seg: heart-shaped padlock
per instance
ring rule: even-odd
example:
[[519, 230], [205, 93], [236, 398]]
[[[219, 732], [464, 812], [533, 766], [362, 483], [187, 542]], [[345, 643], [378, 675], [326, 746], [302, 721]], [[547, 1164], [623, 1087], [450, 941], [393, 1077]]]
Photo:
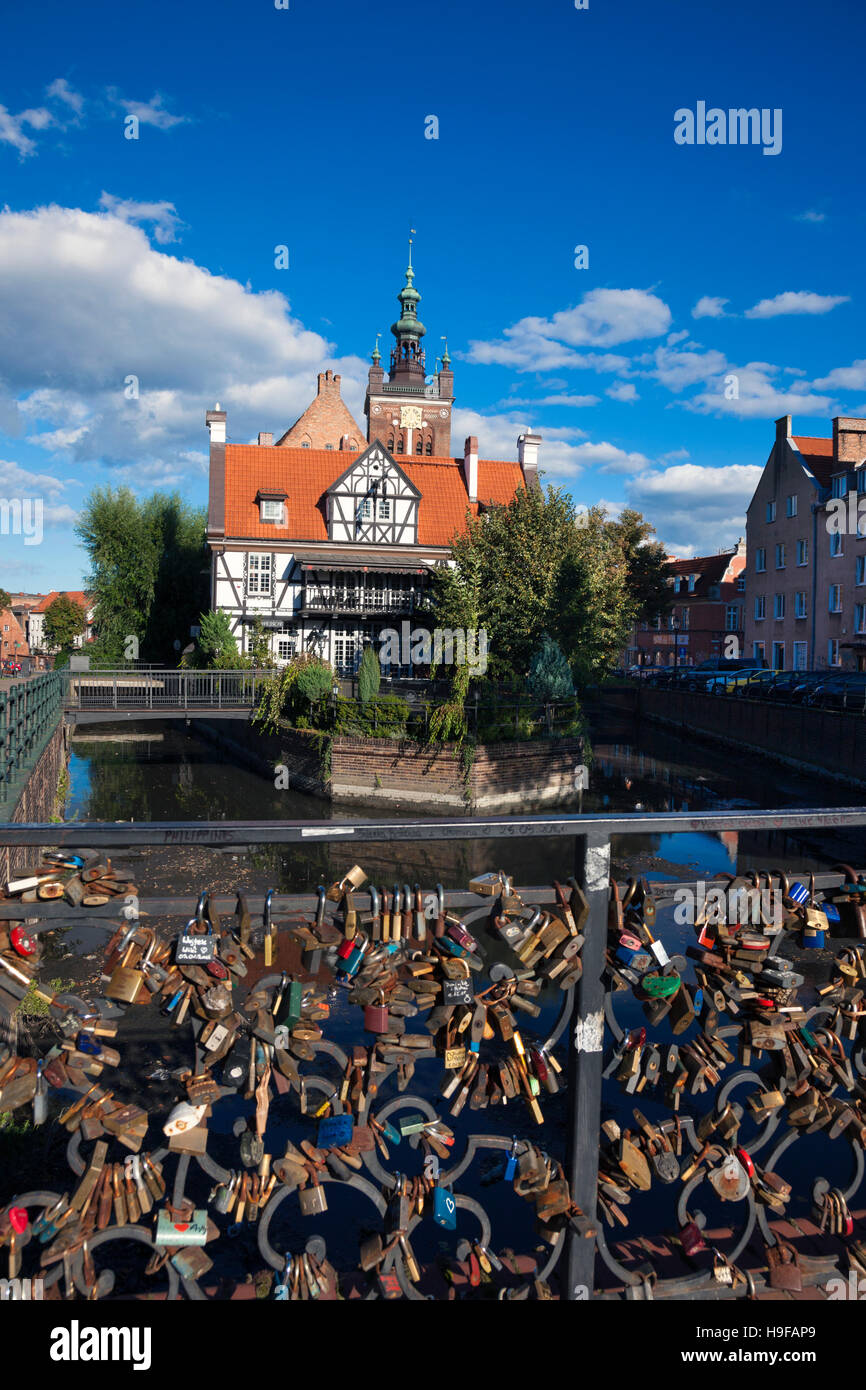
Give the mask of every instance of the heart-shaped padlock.
[[710, 1181], [720, 1198], [726, 1201], [739, 1201], [744, 1199], [748, 1193], [750, 1188], [749, 1176], [735, 1155], [729, 1154], [725, 1158], [721, 1166], [712, 1170], [709, 1174]]
[[7, 1213], [11, 1227], [15, 1233], [19, 1235], [23, 1234], [29, 1223], [28, 1211], [23, 1207], [10, 1207]]
[[37, 950], [37, 939], [29, 933], [25, 927], [19, 924], [12, 928], [9, 934], [10, 943], [17, 954], [23, 957], [33, 956]]

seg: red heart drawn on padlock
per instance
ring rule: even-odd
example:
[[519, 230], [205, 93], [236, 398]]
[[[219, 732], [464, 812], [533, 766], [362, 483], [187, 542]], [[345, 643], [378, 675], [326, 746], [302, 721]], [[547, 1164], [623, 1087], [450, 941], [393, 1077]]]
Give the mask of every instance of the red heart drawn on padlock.
[[29, 1222], [28, 1214], [26, 1209], [22, 1207], [10, 1207], [8, 1211], [8, 1215], [12, 1228], [16, 1234], [23, 1234]]
[[186, 1222], [175, 1222], [173, 1227], [177, 1232], [184, 1233], [190, 1228], [190, 1223]]

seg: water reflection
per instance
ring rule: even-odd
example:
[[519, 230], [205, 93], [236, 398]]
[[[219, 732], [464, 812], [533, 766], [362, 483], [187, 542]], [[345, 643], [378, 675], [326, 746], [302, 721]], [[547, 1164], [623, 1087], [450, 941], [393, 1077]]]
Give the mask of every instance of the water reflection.
[[[244, 766], [182, 726], [170, 723], [110, 730], [73, 740], [67, 815], [83, 820], [312, 819], [440, 816], [440, 811], [411, 804], [331, 804], [297, 791], [277, 790], [272, 780]], [[638, 740], [596, 745], [588, 792], [563, 809], [615, 813], [858, 805], [857, 792], [832, 781], [821, 782], [785, 768], [645, 727]], [[774, 831], [764, 833], [668, 834], [613, 837], [612, 852], [617, 871], [649, 871], [654, 878], [697, 876], [780, 864], [802, 869], [827, 866], [842, 858], [866, 860], [862, 832], [828, 833]], [[461, 886], [475, 873], [503, 866], [521, 883], [538, 883], [573, 873], [572, 843], [564, 838], [499, 842], [460, 840], [365, 846], [361, 858], [374, 881]], [[285, 889], [302, 889], [347, 870], [358, 852], [346, 843], [302, 848], [263, 846], [247, 856], [251, 867]]]

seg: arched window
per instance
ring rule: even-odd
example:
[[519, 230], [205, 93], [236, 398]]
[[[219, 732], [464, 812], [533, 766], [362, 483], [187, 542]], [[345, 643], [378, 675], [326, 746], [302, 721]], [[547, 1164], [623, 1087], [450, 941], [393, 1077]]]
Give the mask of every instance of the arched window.
[[389, 451], [393, 453], [395, 445], [394, 436], [389, 436], [387, 447]]
[[405, 451], [405, 441], [403, 436], [400, 436], [398, 440], [397, 447], [397, 452], [402, 455]]
[[423, 454], [423, 440], [421, 435], [419, 434], [416, 444], [415, 449], [415, 453], [419, 455]]
[[425, 451], [427, 456], [432, 456], [432, 437], [428, 435], [426, 442]]

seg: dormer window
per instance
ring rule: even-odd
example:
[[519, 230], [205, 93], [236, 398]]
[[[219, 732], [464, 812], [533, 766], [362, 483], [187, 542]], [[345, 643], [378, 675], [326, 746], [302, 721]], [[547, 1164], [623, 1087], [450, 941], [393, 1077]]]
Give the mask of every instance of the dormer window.
[[699, 576], [696, 574], [690, 574], [688, 577], [688, 592], [692, 593], [695, 591], [695, 587]]
[[262, 524], [285, 525], [285, 509], [286, 493], [265, 493], [260, 491], [256, 498], [260, 511], [260, 520]]

